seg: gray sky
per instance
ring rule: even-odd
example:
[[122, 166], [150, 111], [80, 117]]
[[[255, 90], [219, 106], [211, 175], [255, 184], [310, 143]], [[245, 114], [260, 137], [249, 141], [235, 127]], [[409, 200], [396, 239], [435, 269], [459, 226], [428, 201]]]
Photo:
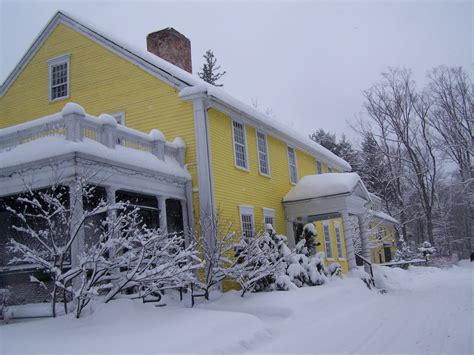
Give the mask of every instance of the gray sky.
[[428, 69], [442, 64], [466, 67], [472, 75], [473, 63], [473, 3], [469, 1], [376, 1], [210, 2], [198, 1], [186, 2], [138, 1], [42, 1], [0, 0], [0, 79], [2, 83], [37, 35], [57, 10], [63, 10], [86, 19], [125, 41], [145, 48], [145, 36], [150, 32], [167, 27], [173, 27], [188, 37], [192, 42], [193, 69], [196, 73], [202, 64], [202, 54], [210, 47], [227, 73], [222, 80], [227, 91], [248, 104], [256, 98], [261, 109], [271, 108], [279, 121], [283, 121], [304, 133], [321, 128], [340, 134], [344, 132], [350, 137], [355, 136], [348, 124], [362, 109], [362, 91], [378, 80], [381, 72], [389, 66], [405, 66], [414, 70], [417, 79], [421, 84]]

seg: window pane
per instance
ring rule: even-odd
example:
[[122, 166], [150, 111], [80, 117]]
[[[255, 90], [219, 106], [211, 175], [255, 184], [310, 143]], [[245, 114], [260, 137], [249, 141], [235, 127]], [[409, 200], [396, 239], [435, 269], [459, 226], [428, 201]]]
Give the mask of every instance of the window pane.
[[269, 174], [269, 169], [268, 165], [267, 152], [266, 138], [264, 134], [258, 132], [257, 135], [257, 144], [259, 160], [259, 168], [261, 173], [264, 174]]
[[68, 87], [67, 83], [68, 79], [68, 63], [62, 63], [55, 65], [51, 66], [51, 99], [54, 99], [67, 96], [68, 94]]
[[339, 224], [335, 224], [335, 230], [337, 246], [338, 256], [339, 258], [343, 258], [344, 257], [343, 253], [341, 236], [340, 233], [340, 229]]
[[236, 165], [240, 167], [247, 168], [247, 163], [245, 139], [245, 133], [243, 125], [239, 123], [234, 121], [233, 124], [233, 129], [234, 149]]
[[293, 183], [297, 183], [298, 179], [297, 169], [296, 164], [296, 159], [294, 149], [290, 147], [288, 147], [288, 156], [290, 171], [290, 181]]
[[329, 258], [333, 258], [332, 248], [330, 238], [329, 224], [323, 223], [323, 230], [325, 246], [326, 253], [326, 257]]
[[253, 224], [253, 215], [243, 214], [241, 215], [242, 231], [244, 236], [248, 238], [254, 237], [253, 236], [253, 229], [254, 231]]

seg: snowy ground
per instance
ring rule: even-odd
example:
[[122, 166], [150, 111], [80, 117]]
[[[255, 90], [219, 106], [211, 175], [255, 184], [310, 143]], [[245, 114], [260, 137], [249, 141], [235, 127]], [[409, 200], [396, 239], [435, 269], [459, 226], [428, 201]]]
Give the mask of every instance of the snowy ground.
[[368, 290], [360, 280], [348, 278], [337, 280], [325, 286], [305, 288], [294, 291], [252, 294], [243, 299], [236, 293], [227, 293], [218, 299], [191, 309], [181, 303], [160, 307], [128, 300], [119, 300], [103, 306], [93, 314], [77, 320], [69, 316], [31, 321], [17, 321], [0, 327], [0, 354], [22, 353], [201, 353], [440, 353], [474, 353], [473, 311], [473, 265], [463, 261], [460, 266], [447, 269], [415, 267], [409, 270], [378, 268], [376, 282], [385, 284], [388, 294], [382, 294]]

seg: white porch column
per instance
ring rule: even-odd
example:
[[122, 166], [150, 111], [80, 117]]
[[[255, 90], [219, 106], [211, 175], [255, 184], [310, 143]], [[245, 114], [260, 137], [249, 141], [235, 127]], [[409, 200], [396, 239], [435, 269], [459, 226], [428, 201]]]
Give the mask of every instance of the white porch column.
[[185, 239], [186, 246], [188, 246], [190, 242], [190, 237], [189, 239], [190, 233], [190, 228], [188, 222], [188, 214], [186, 202], [185, 200], [180, 200], [180, 203], [182, 211], [183, 227], [183, 231]]
[[[82, 190], [80, 186], [76, 180], [74, 180], [68, 184], [69, 190], [69, 202], [72, 215], [71, 218], [71, 230], [75, 230], [75, 229], [79, 224], [83, 215], [83, 203]], [[82, 226], [79, 230], [71, 246], [71, 267], [77, 267], [79, 263], [77, 256], [84, 250], [85, 244], [85, 236], [84, 227]]]
[[[117, 189], [115, 187], [109, 186], [105, 186], [107, 202], [108, 205], [112, 205], [116, 203], [116, 193]], [[109, 218], [112, 219], [113, 219], [116, 214], [116, 211], [114, 210], [109, 210], [107, 213]]]
[[351, 221], [347, 210], [342, 210], [341, 215], [343, 220], [343, 224], [345, 243], [347, 257], [347, 261], [349, 270], [355, 269], [357, 265], [356, 264], [354, 247], [353, 242], [353, 231], [351, 227]]
[[167, 234], [167, 227], [166, 208], [166, 197], [162, 196], [158, 196], [157, 199], [158, 199], [159, 217], [160, 229], [163, 234]]
[[287, 217], [286, 221], [287, 235], [286, 233], [288, 245], [291, 249], [292, 248], [295, 246], [295, 235], [293, 225], [293, 219], [288, 219]]
[[[361, 241], [362, 255], [365, 259], [370, 260], [370, 251], [368, 235], [369, 234], [368, 227], [368, 222], [364, 216], [365, 215], [358, 215], [359, 230]], [[366, 263], [365, 265], [364, 263], [366, 271], [368, 271], [369, 267]]]

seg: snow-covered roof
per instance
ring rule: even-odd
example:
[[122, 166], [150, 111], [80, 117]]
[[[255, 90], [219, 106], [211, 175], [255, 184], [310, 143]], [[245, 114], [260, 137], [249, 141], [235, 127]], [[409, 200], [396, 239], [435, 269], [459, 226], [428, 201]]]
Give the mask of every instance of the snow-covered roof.
[[0, 152], [0, 169], [17, 166], [27, 163], [55, 157], [74, 152], [83, 153], [92, 156], [97, 156], [117, 163], [154, 171], [166, 175], [190, 179], [189, 173], [181, 166], [177, 160], [165, 155], [163, 161], [151, 153], [117, 145], [113, 150], [91, 139], [85, 138], [80, 142], [75, 142], [67, 140], [62, 136], [49, 136], [40, 138], [18, 145], [10, 150]]
[[283, 199], [283, 202], [288, 202], [333, 196], [353, 193], [358, 187], [367, 201], [369, 198], [368, 193], [362, 181], [357, 173], [325, 173], [327, 174], [310, 175], [304, 176], [286, 195]]
[[373, 212], [373, 216], [381, 219], [392, 223], [397, 224], [400, 222], [386, 213], [381, 211], [375, 211], [377, 212]]
[[52, 19], [38, 37], [25, 55], [5, 81], [0, 89], [0, 95], [4, 94], [8, 88], [46, 38], [48, 33], [59, 23], [63, 23], [92, 38], [123, 57], [138, 64], [149, 72], [167, 80], [181, 90], [179, 96], [184, 97], [194, 94], [206, 94], [211, 100], [216, 100], [238, 112], [255, 124], [263, 126], [272, 134], [280, 136], [289, 141], [297, 147], [308, 152], [336, 168], [346, 172], [351, 170], [351, 165], [344, 160], [310, 139], [307, 135], [298, 133], [285, 124], [272, 119], [250, 106], [238, 100], [224, 91], [205, 82], [198, 77], [147, 51], [116, 38], [105, 31], [83, 20], [60, 11]]

